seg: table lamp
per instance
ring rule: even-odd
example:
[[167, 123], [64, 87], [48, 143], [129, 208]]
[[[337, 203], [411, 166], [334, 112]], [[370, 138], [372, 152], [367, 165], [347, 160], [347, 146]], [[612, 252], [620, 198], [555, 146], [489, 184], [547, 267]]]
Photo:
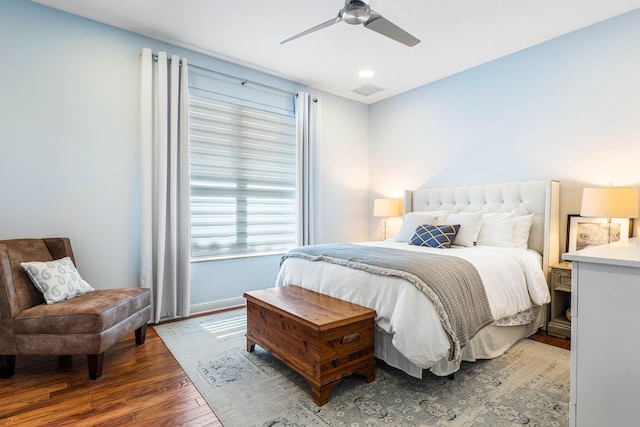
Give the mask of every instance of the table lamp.
[[608, 241], [611, 242], [611, 218], [637, 218], [640, 214], [640, 200], [638, 188], [612, 187], [606, 188], [584, 188], [583, 191], [580, 215], [586, 217], [602, 217], [607, 218], [608, 228]]
[[383, 217], [383, 240], [386, 240], [386, 236], [387, 222], [388, 217], [398, 216], [401, 215], [401, 208], [400, 199], [374, 199], [374, 204], [373, 215], [376, 217]]

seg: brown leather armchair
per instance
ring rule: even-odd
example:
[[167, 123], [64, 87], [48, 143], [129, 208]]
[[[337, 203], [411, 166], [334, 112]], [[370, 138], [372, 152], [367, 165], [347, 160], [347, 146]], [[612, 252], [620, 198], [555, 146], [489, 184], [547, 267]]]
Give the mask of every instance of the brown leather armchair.
[[46, 304], [43, 295], [33, 284], [21, 265], [22, 262], [51, 261], [69, 256], [75, 264], [75, 260], [68, 237], [43, 239], [17, 239], [0, 241], [0, 355], [6, 359], [6, 367], [0, 370], [0, 377], [7, 378], [14, 374], [16, 355], [60, 355], [87, 354], [89, 378], [96, 379], [101, 376], [105, 350], [109, 348], [134, 329], [136, 344], [144, 344], [147, 324], [151, 314], [151, 290], [143, 288], [127, 288], [98, 290], [53, 304]]

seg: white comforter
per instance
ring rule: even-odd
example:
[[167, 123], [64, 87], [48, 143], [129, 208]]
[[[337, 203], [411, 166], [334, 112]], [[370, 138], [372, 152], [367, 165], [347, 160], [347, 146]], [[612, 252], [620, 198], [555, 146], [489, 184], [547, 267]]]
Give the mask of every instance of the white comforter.
[[[406, 359], [426, 370], [449, 355], [450, 343], [432, 304], [424, 294], [408, 281], [392, 276], [382, 276], [326, 262], [315, 262], [297, 258], [287, 258], [281, 267], [277, 280], [277, 286], [293, 284], [344, 300], [375, 309], [377, 314], [376, 322], [379, 327], [393, 336], [392, 344]], [[541, 257], [536, 251], [488, 246], [478, 246], [470, 248], [454, 247], [445, 250], [428, 248], [391, 241], [360, 243], [364, 245], [391, 247], [399, 249], [451, 255], [465, 259], [475, 266], [483, 281], [494, 319], [502, 319], [550, 301], [550, 296], [541, 266]]]

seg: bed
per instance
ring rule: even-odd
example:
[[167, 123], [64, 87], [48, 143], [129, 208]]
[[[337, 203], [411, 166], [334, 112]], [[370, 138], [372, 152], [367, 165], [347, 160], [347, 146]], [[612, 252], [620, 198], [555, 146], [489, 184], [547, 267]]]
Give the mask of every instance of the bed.
[[[559, 182], [550, 180], [539, 180], [451, 187], [425, 188], [405, 192], [403, 224], [396, 237], [384, 241], [353, 244], [313, 245], [295, 249], [283, 257], [276, 286], [293, 284], [376, 310], [375, 357], [420, 379], [426, 369], [439, 376], [446, 376], [458, 371], [461, 362], [498, 357], [518, 341], [534, 333], [546, 324], [550, 297], [547, 284], [549, 265], [559, 261]], [[473, 295], [465, 297], [454, 283]]]

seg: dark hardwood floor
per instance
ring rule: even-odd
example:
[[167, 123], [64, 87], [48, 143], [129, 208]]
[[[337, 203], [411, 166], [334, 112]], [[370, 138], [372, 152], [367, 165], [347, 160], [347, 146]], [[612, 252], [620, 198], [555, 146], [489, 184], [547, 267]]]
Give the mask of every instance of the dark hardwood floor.
[[564, 349], [569, 350], [571, 349], [571, 343], [570, 339], [559, 338], [548, 335], [546, 331], [541, 331], [540, 329], [537, 333], [530, 337], [530, 339]]
[[16, 373], [11, 379], [0, 379], [0, 426], [18, 425], [23, 426], [57, 426], [62, 425], [85, 426], [114, 426], [129, 425], [152, 426], [223, 426], [166, 347], [153, 328], [149, 326], [145, 344], [136, 347], [134, 333], [130, 334], [106, 352], [102, 377], [96, 380], [89, 380], [85, 356], [46, 357], [42, 356], [18, 356], [16, 360]]
[[[149, 326], [145, 345], [136, 346], [133, 332], [106, 352], [102, 378], [91, 381], [88, 376], [85, 356], [50, 357], [40, 356], [17, 356], [15, 376], [8, 379], [0, 379], [0, 426], [18, 425], [39, 426], [110, 426], [129, 425], [152, 426], [223, 426], [161, 340], [153, 328]], [[570, 340], [552, 337], [541, 331], [534, 335], [531, 339], [566, 349], [570, 348]]]

